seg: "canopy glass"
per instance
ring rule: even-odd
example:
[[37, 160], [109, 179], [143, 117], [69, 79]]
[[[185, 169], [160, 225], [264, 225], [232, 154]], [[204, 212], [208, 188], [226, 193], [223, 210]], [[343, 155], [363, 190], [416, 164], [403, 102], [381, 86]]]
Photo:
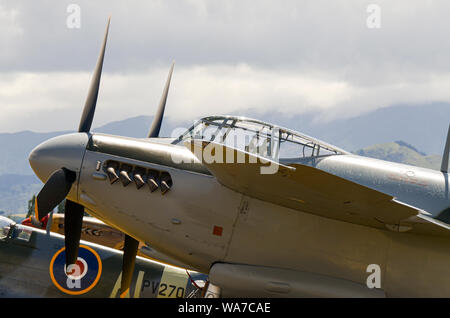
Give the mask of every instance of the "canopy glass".
[[213, 142], [254, 154], [269, 159], [277, 161], [280, 159], [313, 157], [344, 154], [348, 152], [328, 144], [319, 140], [297, 132], [260, 121], [242, 117], [226, 116], [211, 116], [200, 119], [188, 130], [172, 143], [181, 145], [184, 141], [192, 139]]

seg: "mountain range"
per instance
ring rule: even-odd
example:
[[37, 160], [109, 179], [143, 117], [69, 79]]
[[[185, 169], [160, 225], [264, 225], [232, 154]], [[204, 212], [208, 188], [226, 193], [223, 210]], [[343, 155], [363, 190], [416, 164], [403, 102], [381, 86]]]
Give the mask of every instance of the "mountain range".
[[439, 155], [427, 155], [414, 147], [402, 141], [395, 141], [395, 142], [373, 145], [353, 152], [358, 155], [389, 161], [407, 164], [436, 170], [440, 170], [440, 168], [442, 157]]
[[[427, 105], [417, 105], [413, 106], [401, 105], [384, 108], [351, 118], [347, 118], [330, 121], [322, 121], [317, 113], [309, 113], [301, 115], [287, 116], [278, 112], [264, 113], [248, 110], [237, 115], [255, 118], [295, 130], [320, 139], [357, 154], [380, 159], [410, 164], [438, 170], [450, 120], [450, 104], [438, 103], [432, 103]], [[0, 148], [3, 152], [0, 156], [0, 210], [9, 213], [23, 213], [27, 208], [27, 202], [32, 195], [38, 192], [43, 185], [34, 175], [28, 163], [28, 155], [34, 147], [45, 140], [55, 136], [72, 132], [68, 131], [42, 133], [27, 131], [0, 134]], [[113, 122], [97, 128], [93, 131], [117, 135], [135, 137], [145, 137], [150, 126], [152, 116], [139, 116]], [[171, 136], [173, 130], [182, 127], [186, 129], [192, 125], [193, 120], [175, 121], [169, 117], [164, 119], [160, 136]]]

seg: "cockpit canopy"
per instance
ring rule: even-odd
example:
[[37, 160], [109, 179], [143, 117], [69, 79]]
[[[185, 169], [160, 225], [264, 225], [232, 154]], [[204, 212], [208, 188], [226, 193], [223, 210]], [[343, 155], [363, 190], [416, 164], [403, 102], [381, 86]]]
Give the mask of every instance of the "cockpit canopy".
[[0, 241], [9, 238], [27, 242], [30, 240], [32, 233], [32, 229], [23, 225], [17, 224], [12, 220], [6, 217], [0, 216]]
[[272, 160], [277, 161], [281, 159], [314, 157], [330, 155], [346, 154], [348, 152], [314, 138], [291, 130], [260, 121], [242, 117], [226, 116], [211, 116], [200, 119], [188, 130], [173, 142], [173, 144], [181, 144], [185, 141], [193, 139], [213, 142], [254, 154]]
[[15, 222], [6, 217], [0, 216], [0, 239], [2, 239], [6, 238], [9, 234], [11, 229], [15, 224]]

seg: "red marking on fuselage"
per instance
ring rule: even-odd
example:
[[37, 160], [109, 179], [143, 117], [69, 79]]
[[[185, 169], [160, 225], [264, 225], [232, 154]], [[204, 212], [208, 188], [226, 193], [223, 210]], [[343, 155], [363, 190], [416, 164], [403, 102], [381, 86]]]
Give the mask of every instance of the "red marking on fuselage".
[[223, 228], [219, 226], [214, 226], [213, 230], [213, 234], [218, 236], [222, 236]]

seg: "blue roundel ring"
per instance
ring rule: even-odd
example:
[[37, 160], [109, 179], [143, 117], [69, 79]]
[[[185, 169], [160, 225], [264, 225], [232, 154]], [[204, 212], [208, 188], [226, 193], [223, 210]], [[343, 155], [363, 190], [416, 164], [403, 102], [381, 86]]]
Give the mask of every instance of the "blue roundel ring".
[[89, 246], [84, 245], [80, 245], [78, 255], [77, 263], [75, 267], [71, 269], [71, 274], [66, 274], [65, 255], [65, 247], [62, 248], [53, 255], [49, 268], [50, 276], [54, 285], [60, 290], [65, 293], [73, 295], [80, 295], [86, 293], [96, 286], [101, 276], [102, 268], [102, 262], [97, 252]]

